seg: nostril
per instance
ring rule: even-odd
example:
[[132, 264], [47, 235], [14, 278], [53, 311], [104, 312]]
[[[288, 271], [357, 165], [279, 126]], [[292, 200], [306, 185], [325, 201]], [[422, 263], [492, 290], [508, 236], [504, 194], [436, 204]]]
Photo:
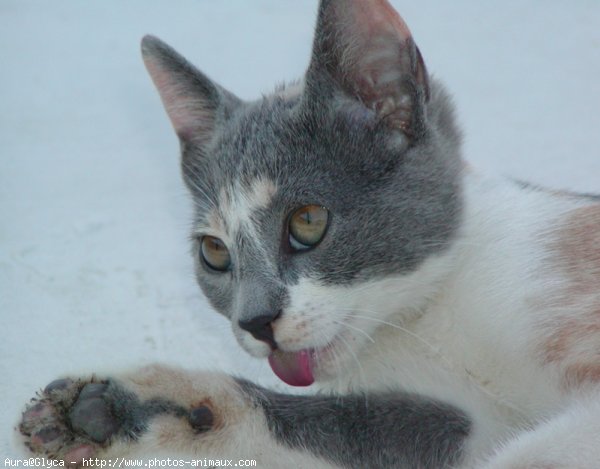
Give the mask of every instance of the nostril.
[[272, 322], [280, 316], [280, 311], [275, 314], [263, 315], [256, 316], [246, 319], [240, 319], [238, 323], [241, 328], [251, 333], [254, 338], [266, 342], [272, 349], [276, 349], [277, 345], [273, 333]]

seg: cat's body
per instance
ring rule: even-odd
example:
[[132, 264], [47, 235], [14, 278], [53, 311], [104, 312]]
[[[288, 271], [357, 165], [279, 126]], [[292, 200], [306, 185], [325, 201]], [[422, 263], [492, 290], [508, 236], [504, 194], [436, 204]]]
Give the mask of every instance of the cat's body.
[[206, 373], [193, 374], [158, 367], [89, 385], [87, 381], [54, 383], [24, 415], [21, 430], [34, 450], [67, 459], [128, 456], [233, 459], [257, 459], [262, 467], [381, 467], [592, 468], [600, 466], [600, 364], [600, 201], [592, 197], [546, 191], [512, 181], [480, 176], [460, 159], [460, 138], [447, 94], [438, 82], [431, 80], [406, 25], [384, 0], [324, 0], [321, 4], [312, 61], [304, 80], [253, 103], [244, 103], [209, 80], [156, 38], [143, 40], [144, 59], [182, 144], [184, 178], [197, 206], [192, 235], [199, 283], [217, 310], [231, 319], [235, 337], [250, 354], [269, 359], [274, 372], [289, 384], [319, 386], [325, 394], [301, 397], [273, 393], [242, 380]]

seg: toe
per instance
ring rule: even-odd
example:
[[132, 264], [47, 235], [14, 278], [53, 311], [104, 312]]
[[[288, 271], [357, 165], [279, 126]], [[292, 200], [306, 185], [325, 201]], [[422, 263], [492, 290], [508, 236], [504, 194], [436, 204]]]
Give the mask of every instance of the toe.
[[53, 411], [52, 406], [44, 402], [38, 402], [33, 405], [25, 410], [22, 415], [22, 425], [26, 425], [35, 424], [40, 421], [48, 418], [52, 416]]
[[59, 438], [62, 434], [62, 429], [55, 425], [50, 425], [39, 430], [32, 435], [31, 441], [37, 445], [44, 445]]
[[54, 391], [58, 391], [63, 390], [70, 386], [73, 382], [72, 380], [68, 378], [63, 378], [65, 379], [58, 379], [53, 381], [47, 385], [44, 389], [44, 393], [49, 394]]
[[49, 426], [43, 427], [32, 434], [29, 441], [31, 449], [37, 452], [53, 453], [62, 446], [64, 437], [66, 434], [66, 430], [57, 425], [47, 425]]
[[95, 452], [95, 448], [91, 445], [84, 444], [76, 447], [66, 452], [63, 458], [66, 463], [70, 464], [74, 463], [77, 465], [82, 463], [84, 459], [89, 459], [93, 457]]

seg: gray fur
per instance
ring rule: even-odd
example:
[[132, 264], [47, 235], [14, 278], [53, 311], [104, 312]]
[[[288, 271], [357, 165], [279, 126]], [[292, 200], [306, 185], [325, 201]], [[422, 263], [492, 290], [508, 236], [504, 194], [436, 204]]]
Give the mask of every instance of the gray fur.
[[291, 448], [306, 450], [319, 457], [346, 468], [382, 469], [389, 468], [434, 468], [438, 469], [454, 467], [461, 461], [462, 447], [470, 432], [471, 425], [467, 416], [452, 406], [414, 395], [399, 393], [335, 396], [294, 396], [272, 392], [247, 381], [238, 379], [238, 385], [257, 407], [263, 410], [269, 430], [278, 443]]
[[101, 398], [106, 404], [112, 417], [118, 425], [118, 434], [123, 437], [134, 439], [139, 438], [146, 430], [151, 419], [159, 415], [167, 414], [182, 418], [188, 418], [189, 414], [189, 410], [174, 402], [161, 398], [154, 398], [143, 402], [133, 393], [124, 389], [119, 383], [113, 380], [109, 380], [106, 388], [102, 393]]

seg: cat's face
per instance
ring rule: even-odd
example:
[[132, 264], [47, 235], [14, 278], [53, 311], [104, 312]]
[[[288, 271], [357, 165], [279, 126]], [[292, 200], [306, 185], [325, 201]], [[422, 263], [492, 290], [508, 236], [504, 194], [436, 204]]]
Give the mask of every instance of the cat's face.
[[421, 58], [403, 21], [383, 1], [339, 0], [321, 3], [312, 62], [303, 82], [284, 88], [257, 102], [244, 103], [206, 78], [160, 41], [148, 37], [143, 43], [144, 58], [182, 143], [183, 174], [197, 207], [192, 237], [198, 282], [216, 310], [230, 318], [237, 340], [252, 355], [269, 358], [274, 371], [289, 384], [307, 385], [314, 379], [330, 377], [355, 362], [357, 354], [392, 313], [415, 311], [427, 300], [444, 269], [443, 253], [456, 235], [461, 211], [458, 138], [446, 96], [437, 84], [430, 83]]

